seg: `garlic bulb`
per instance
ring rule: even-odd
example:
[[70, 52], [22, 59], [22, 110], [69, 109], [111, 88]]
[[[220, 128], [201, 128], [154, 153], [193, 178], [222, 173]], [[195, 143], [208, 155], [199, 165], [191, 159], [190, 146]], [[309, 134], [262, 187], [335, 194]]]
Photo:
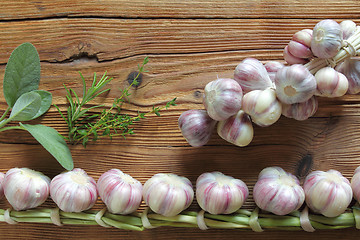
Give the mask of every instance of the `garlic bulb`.
[[309, 208], [316, 212], [320, 213], [327, 217], [335, 217], [343, 213], [347, 208], [352, 200], [353, 195], [350, 183], [346, 178], [341, 175], [341, 173], [335, 170], [330, 170], [326, 172], [322, 171], [315, 171], [309, 174], [306, 178], [304, 182], [304, 189], [306, 198], [305, 200]]
[[315, 114], [318, 108], [318, 103], [317, 98], [314, 96], [308, 100], [304, 102], [291, 104], [282, 104], [282, 115], [286, 116], [286, 117], [301, 121], [309, 118]]
[[248, 115], [242, 110], [240, 110], [237, 114], [233, 116], [226, 120], [222, 121], [219, 122], [217, 128], [217, 132], [220, 137], [229, 142], [235, 145], [240, 146], [247, 146], [252, 141], [253, 137], [253, 129], [251, 121]]
[[90, 209], [95, 203], [97, 199], [97, 191], [96, 184], [95, 180], [91, 177], [87, 175], [85, 171], [79, 168], [76, 168], [71, 171], [64, 172], [58, 175], [53, 178], [50, 184], [50, 195], [53, 200], [62, 211], [69, 212], [79, 212]]
[[199, 205], [202, 209], [212, 214], [230, 214], [236, 211], [243, 205], [247, 198], [249, 194], [248, 188], [244, 182], [240, 180], [223, 174], [219, 172], [213, 172], [209, 173], [204, 173], [199, 176], [196, 183], [196, 198]]
[[114, 214], [129, 214], [137, 210], [142, 200], [142, 184], [138, 181], [129, 175], [124, 173], [118, 169], [111, 169], [101, 175], [97, 182], [97, 187], [100, 197], [107, 207], [108, 211]]
[[153, 177], [146, 181], [143, 188], [143, 198], [145, 202], [150, 208], [154, 212], [168, 217], [177, 215], [178, 214], [190, 206], [193, 200], [194, 194], [193, 188], [191, 182], [187, 178], [175, 175], [176, 174], [164, 174], [160, 173], [153, 176]]
[[288, 52], [293, 56], [297, 58], [303, 59], [307, 59], [313, 56], [312, 52], [310, 48], [311, 47], [312, 35], [313, 31], [309, 29], [304, 29], [302, 30], [297, 32], [293, 35], [292, 39], [287, 46], [288, 48]]
[[254, 90], [245, 94], [243, 98], [243, 108], [244, 112], [250, 115], [252, 121], [256, 124], [260, 126], [269, 126], [276, 122], [280, 117], [282, 112], [282, 108], [281, 104], [276, 97], [276, 93], [274, 89], [269, 88], [265, 90]]
[[351, 20], [345, 20], [341, 22], [340, 25], [341, 28], [343, 33], [343, 39], [345, 40], [349, 38], [356, 30], [356, 26], [355, 22], [354, 22]]
[[8, 171], [5, 176], [3, 184], [4, 192], [6, 198], [13, 208], [18, 211], [23, 210], [34, 208], [40, 205], [45, 202], [49, 195], [49, 190], [50, 178], [49, 178], [40, 172], [36, 171], [26, 168], [13, 168]]
[[4, 196], [4, 182], [5, 174], [1, 172], [0, 173], [0, 198], [1, 200]]
[[304, 191], [300, 185], [298, 179], [293, 175], [285, 171], [279, 167], [269, 167], [262, 170], [259, 175], [258, 180], [255, 185], [253, 189], [253, 197], [258, 207], [262, 209], [273, 213], [277, 215], [285, 215], [294, 211], [298, 209], [302, 206], [305, 198]]
[[252, 58], [247, 58], [237, 65], [234, 74], [234, 78], [240, 85], [245, 93], [254, 90], [264, 90], [268, 88], [274, 86], [264, 66], [261, 62], [256, 59]]
[[354, 174], [351, 180], [351, 187], [353, 191], [354, 198], [359, 202], [360, 202], [360, 167], [357, 167], [354, 172]]
[[296, 57], [290, 53], [288, 44], [284, 49], [283, 54], [284, 59], [287, 63], [291, 65], [296, 64], [304, 64], [308, 62], [308, 60], [306, 59], [301, 58], [297, 57]]
[[313, 36], [311, 44], [311, 49], [314, 55], [320, 58], [331, 58], [335, 56], [338, 52], [342, 46], [343, 34], [341, 27], [338, 23], [333, 20], [328, 19], [320, 21], [316, 24], [313, 30]]
[[233, 115], [240, 110], [243, 95], [242, 90], [240, 86], [236, 81], [232, 79], [225, 78], [223, 79], [219, 79], [211, 82], [206, 85], [204, 91], [204, 105], [206, 109], [209, 116], [213, 119], [217, 121], [224, 120]]
[[275, 80], [275, 76], [278, 70], [279, 70], [284, 67], [284, 64], [281, 63], [277, 61], [270, 61], [268, 62], [264, 65], [272, 82]]
[[209, 140], [217, 122], [209, 117], [206, 110], [189, 110], [182, 113], [178, 120], [178, 125], [180, 129], [182, 134], [186, 140], [191, 146], [195, 147], [199, 147], [205, 145]]
[[328, 97], [339, 97], [345, 95], [348, 89], [348, 81], [346, 77], [346, 76], [341, 73], [330, 67], [325, 67], [316, 72], [315, 77], [317, 84], [317, 89], [315, 94], [319, 96]]
[[314, 94], [316, 90], [316, 82], [315, 77], [311, 74], [307, 68], [302, 65], [298, 64], [293, 65], [289, 66], [283, 68], [278, 71], [275, 77], [276, 93], [279, 100], [283, 103], [290, 104], [302, 102], [306, 101], [311, 98]]
[[344, 74], [346, 77], [348, 81], [348, 93], [351, 94], [356, 94], [360, 92], [360, 61], [355, 59], [348, 58], [343, 62], [336, 67], [336, 70]]

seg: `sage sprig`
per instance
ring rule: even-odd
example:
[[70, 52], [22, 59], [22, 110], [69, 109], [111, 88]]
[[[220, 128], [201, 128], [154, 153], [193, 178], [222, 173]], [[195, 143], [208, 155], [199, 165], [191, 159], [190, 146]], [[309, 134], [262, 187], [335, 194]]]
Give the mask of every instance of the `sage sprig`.
[[[12, 53], [6, 66], [3, 83], [3, 91], [8, 107], [0, 118], [0, 132], [8, 130], [17, 129], [28, 131], [65, 169], [70, 170], [74, 167], [71, 153], [64, 140], [61, 136], [55, 129], [39, 124], [35, 125], [23, 124], [22, 121], [29, 121], [37, 118], [47, 112], [51, 105], [52, 101], [52, 95], [49, 91], [39, 90], [40, 72], [41, 68], [39, 55], [35, 47], [30, 43], [24, 43], [16, 48]], [[6, 126], [9, 122], [17, 121], [19, 125]], [[10, 115], [8, 116], [9, 111]]]

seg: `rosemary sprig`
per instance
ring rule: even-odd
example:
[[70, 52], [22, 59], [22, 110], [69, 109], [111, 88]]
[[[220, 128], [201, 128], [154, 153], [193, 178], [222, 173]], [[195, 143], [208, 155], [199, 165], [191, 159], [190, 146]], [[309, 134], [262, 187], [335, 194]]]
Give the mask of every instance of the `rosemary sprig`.
[[91, 86], [87, 89], [84, 77], [81, 75], [83, 86], [83, 95], [81, 99], [73, 89], [65, 87], [67, 93], [66, 97], [69, 103], [69, 106], [67, 110], [67, 116], [65, 117], [57, 106], [56, 107], [67, 124], [69, 133], [67, 139], [72, 144], [82, 143], [85, 148], [89, 141], [96, 141], [101, 138], [106, 136], [111, 138], [117, 136], [124, 136], [134, 134], [134, 130], [130, 126], [141, 119], [145, 119], [148, 114], [155, 114], [156, 116], [160, 116], [160, 111], [176, 105], [175, 102], [176, 98], [166, 103], [166, 105], [162, 107], [153, 107], [151, 111], [144, 113], [138, 112], [136, 116], [131, 116], [122, 113], [122, 106], [128, 99], [130, 87], [139, 85], [138, 80], [142, 73], [147, 72], [143, 69], [149, 60], [146, 56], [141, 66], [138, 64], [138, 72], [134, 79], [128, 87], [123, 90], [119, 98], [115, 98], [111, 107], [98, 113], [91, 113], [89, 111], [97, 108], [104, 107], [104, 105], [98, 105], [87, 107], [86, 104], [101, 94], [110, 90], [110, 89], [103, 90], [104, 88], [112, 79], [104, 74], [101, 79], [97, 82], [96, 78], [96, 74], [94, 74], [94, 78]]

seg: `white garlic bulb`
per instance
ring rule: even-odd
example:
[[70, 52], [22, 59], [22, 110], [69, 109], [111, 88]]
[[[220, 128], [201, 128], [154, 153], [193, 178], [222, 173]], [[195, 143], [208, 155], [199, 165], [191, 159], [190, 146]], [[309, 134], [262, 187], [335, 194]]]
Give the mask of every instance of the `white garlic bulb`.
[[190, 206], [193, 200], [194, 194], [193, 188], [191, 182], [187, 178], [183, 177], [173, 174], [164, 174], [160, 173], [155, 175], [151, 178], [146, 181], [143, 188], [143, 198], [145, 202], [150, 208], [153, 212], [166, 216], [174, 216], [178, 214]]
[[330, 170], [326, 172], [322, 171], [315, 171], [310, 173], [306, 178], [303, 185], [305, 193], [305, 200], [309, 208], [316, 212], [320, 213], [327, 217], [335, 217], [343, 213], [347, 208], [352, 200], [353, 195], [352, 190], [350, 183], [346, 178], [341, 175], [341, 173], [335, 170]]
[[352, 36], [354, 32], [355, 32], [357, 27], [355, 23], [351, 20], [345, 20], [341, 22], [340, 25], [341, 28], [343, 33], [343, 39], [345, 40]]
[[254, 187], [253, 192], [253, 197], [258, 207], [262, 209], [273, 213], [277, 215], [285, 215], [290, 213], [300, 208], [302, 205], [305, 199], [304, 191], [300, 185], [298, 179], [293, 175], [285, 171], [279, 167], [269, 167], [262, 170], [259, 175], [258, 180]]
[[206, 110], [197, 110], [193, 109], [195, 110], [190, 110], [183, 112], [180, 116], [178, 120], [178, 125], [180, 129], [182, 134], [186, 140], [191, 146], [195, 147], [199, 147], [205, 145], [209, 140], [217, 122], [208, 115]]
[[0, 198], [1, 200], [4, 196], [4, 182], [5, 174], [1, 172], [0, 173]]
[[313, 36], [311, 44], [311, 49], [314, 55], [320, 58], [331, 58], [335, 56], [338, 52], [342, 46], [343, 34], [341, 27], [338, 23], [333, 20], [328, 19], [320, 21], [316, 24], [313, 30]]
[[243, 95], [242, 90], [240, 86], [235, 80], [227, 78], [218, 79], [209, 83], [205, 86], [204, 93], [204, 105], [206, 109], [209, 116], [213, 119], [217, 121], [224, 120], [233, 115], [240, 110]]
[[237, 114], [223, 121], [218, 122], [217, 128], [217, 132], [220, 137], [229, 142], [235, 145], [240, 146], [247, 146], [252, 141], [253, 137], [253, 127], [249, 116], [241, 109]]
[[49, 195], [49, 190], [50, 178], [49, 178], [40, 172], [36, 171], [26, 168], [12, 168], [6, 173], [3, 184], [5, 197], [15, 210], [19, 211], [34, 208], [40, 205], [45, 202]]
[[283, 68], [278, 71], [275, 77], [276, 94], [279, 100], [283, 103], [290, 104], [302, 102], [306, 101], [312, 97], [315, 93], [316, 89], [316, 82], [315, 78], [309, 71], [305, 66], [298, 64], [293, 65], [289, 66]]
[[321, 69], [316, 72], [315, 77], [317, 84], [317, 89], [315, 94], [319, 96], [328, 97], [340, 97], [346, 94], [348, 87], [349, 84], [347, 79], [346, 76], [341, 73], [330, 67], [326, 67]]
[[335, 69], [345, 75], [348, 81], [348, 93], [351, 94], [356, 94], [360, 92], [360, 61], [355, 59], [348, 58], [343, 62], [336, 67]]
[[268, 88], [274, 86], [264, 66], [261, 62], [256, 59], [252, 58], [247, 58], [237, 65], [234, 74], [234, 79], [238, 82], [245, 93], [254, 90], [264, 90]]
[[356, 201], [360, 202], [360, 167], [357, 167], [354, 172], [354, 174], [351, 180], [351, 187], [353, 191], [354, 199], [355, 197]]
[[288, 44], [287, 46], [285, 46], [283, 53], [284, 60], [289, 64], [291, 65], [296, 64], [304, 64], [308, 62], [308, 60], [306, 59], [301, 58], [297, 57], [296, 57], [290, 53]]
[[199, 205], [202, 209], [212, 214], [230, 214], [238, 210], [243, 205], [247, 198], [249, 194], [248, 188], [244, 182], [240, 180], [223, 174], [219, 172], [213, 172], [209, 173], [204, 173], [199, 176], [196, 183], [196, 198]]
[[101, 175], [97, 182], [97, 187], [100, 197], [107, 207], [108, 211], [114, 214], [122, 214], [124, 215], [132, 213], [138, 209], [142, 200], [142, 184], [138, 181], [129, 175], [124, 173], [118, 169], [111, 169]]
[[62, 211], [67, 212], [79, 212], [90, 209], [95, 203], [97, 199], [97, 191], [96, 184], [95, 180], [91, 177], [87, 175], [85, 171], [79, 168], [72, 169], [74, 170], [61, 173], [53, 178], [50, 184], [50, 195], [53, 200]]
[[268, 62], [264, 65], [272, 82], [275, 80], [275, 76], [278, 70], [279, 70], [284, 67], [284, 64], [280, 63], [282, 62], [274, 61], [270, 61]]
[[308, 59], [309, 58], [313, 56], [311, 49], [311, 44], [313, 32], [311, 29], [304, 29], [302, 30], [297, 32], [293, 35], [292, 39], [289, 43], [288, 45], [289, 51], [292, 55], [298, 58]]
[[291, 104], [282, 104], [282, 115], [286, 116], [286, 117], [301, 121], [305, 120], [309, 118], [315, 114], [318, 108], [318, 103], [317, 98], [314, 96], [308, 100], [304, 102]]
[[277, 99], [275, 89], [269, 88], [265, 90], [254, 90], [245, 94], [243, 98], [243, 108], [244, 112], [250, 115], [252, 121], [256, 124], [260, 126], [269, 126], [275, 123], [280, 117], [282, 112], [282, 108], [281, 104]]

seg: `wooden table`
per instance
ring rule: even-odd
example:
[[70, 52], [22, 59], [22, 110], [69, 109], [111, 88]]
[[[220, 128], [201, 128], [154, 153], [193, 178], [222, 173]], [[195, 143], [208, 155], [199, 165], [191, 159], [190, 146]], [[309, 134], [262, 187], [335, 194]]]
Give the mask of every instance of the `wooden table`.
[[[337, 169], [350, 179], [356, 167], [360, 165], [360, 131], [359, 96], [347, 96], [336, 99], [320, 99], [318, 112], [310, 119], [300, 122], [283, 117], [275, 124], [269, 128], [254, 127], [255, 137], [249, 146], [242, 148], [227, 143], [214, 133], [209, 143], [201, 148], [190, 147], [183, 138], [177, 126], [177, 119], [182, 112], [189, 109], [203, 109], [202, 94], [205, 84], [219, 77], [232, 77], [235, 66], [246, 57], [254, 57], [264, 62], [271, 60], [282, 60], [282, 50], [296, 31], [306, 28], [312, 28], [319, 20], [328, 18], [338, 20], [351, 19], [360, 24], [360, 4], [358, 0], [320, 0], [316, 1], [272, 0], [237, 1], [143, 0], [132, 1], [128, 0], [55, 0], [49, 1], [3, 0], [0, 4], [0, 75], [3, 76], [6, 63], [13, 49], [24, 42], [33, 42], [39, 53], [42, 67], [40, 89], [49, 90], [53, 95], [53, 102], [65, 111], [67, 105], [63, 84], [81, 91], [80, 70], [89, 82], [94, 72], [101, 74], [107, 71], [110, 76], [114, 77], [109, 94], [100, 98], [97, 103], [103, 103], [110, 106], [114, 98], [119, 96], [121, 89], [128, 86], [127, 76], [132, 73], [147, 55], [150, 60], [140, 86], [132, 91], [125, 112], [130, 114], [151, 109], [153, 105], [159, 106], [176, 97], [178, 105], [163, 112], [161, 117], [150, 116], [135, 126], [136, 135], [126, 138], [105, 139], [90, 145], [85, 149], [80, 145], [70, 146], [76, 167], [82, 168], [97, 180], [102, 173], [112, 168], [118, 168], [138, 179], [143, 183], [155, 173], [169, 172], [188, 177], [195, 184], [196, 179], [201, 173], [216, 170], [243, 180], [249, 187], [251, 193], [259, 172], [267, 166], [279, 166], [304, 178], [306, 172], [300, 163], [306, 158], [312, 170]], [[207, 230], [172, 228], [165, 227], [137, 232], [133, 232], [97, 226], [57, 226], [49, 224], [23, 224], [11, 225], [0, 223], [0, 239], [230, 239], [234, 238], [251, 239], [343, 239], [358, 238], [359, 232], [355, 229], [320, 231], [314, 233], [279, 231], [267, 231], [262, 233], [234, 230]], [[28, 133], [20, 131], [8, 131], [0, 134], [1, 159], [0, 170], [4, 172], [13, 167], [26, 167], [41, 171], [52, 178], [63, 170], [60, 166]], [[47, 114], [32, 123], [41, 123], [55, 128], [63, 135], [67, 135], [67, 127], [54, 106]], [[252, 209], [254, 205], [251, 194], [244, 208]], [[6, 109], [5, 99], [1, 93], [0, 100], [1, 112]], [[3, 199], [0, 203], [0, 208], [6, 208], [10, 205]], [[44, 207], [56, 207], [52, 201], [47, 200]], [[94, 209], [101, 209], [104, 205], [99, 199]]]

